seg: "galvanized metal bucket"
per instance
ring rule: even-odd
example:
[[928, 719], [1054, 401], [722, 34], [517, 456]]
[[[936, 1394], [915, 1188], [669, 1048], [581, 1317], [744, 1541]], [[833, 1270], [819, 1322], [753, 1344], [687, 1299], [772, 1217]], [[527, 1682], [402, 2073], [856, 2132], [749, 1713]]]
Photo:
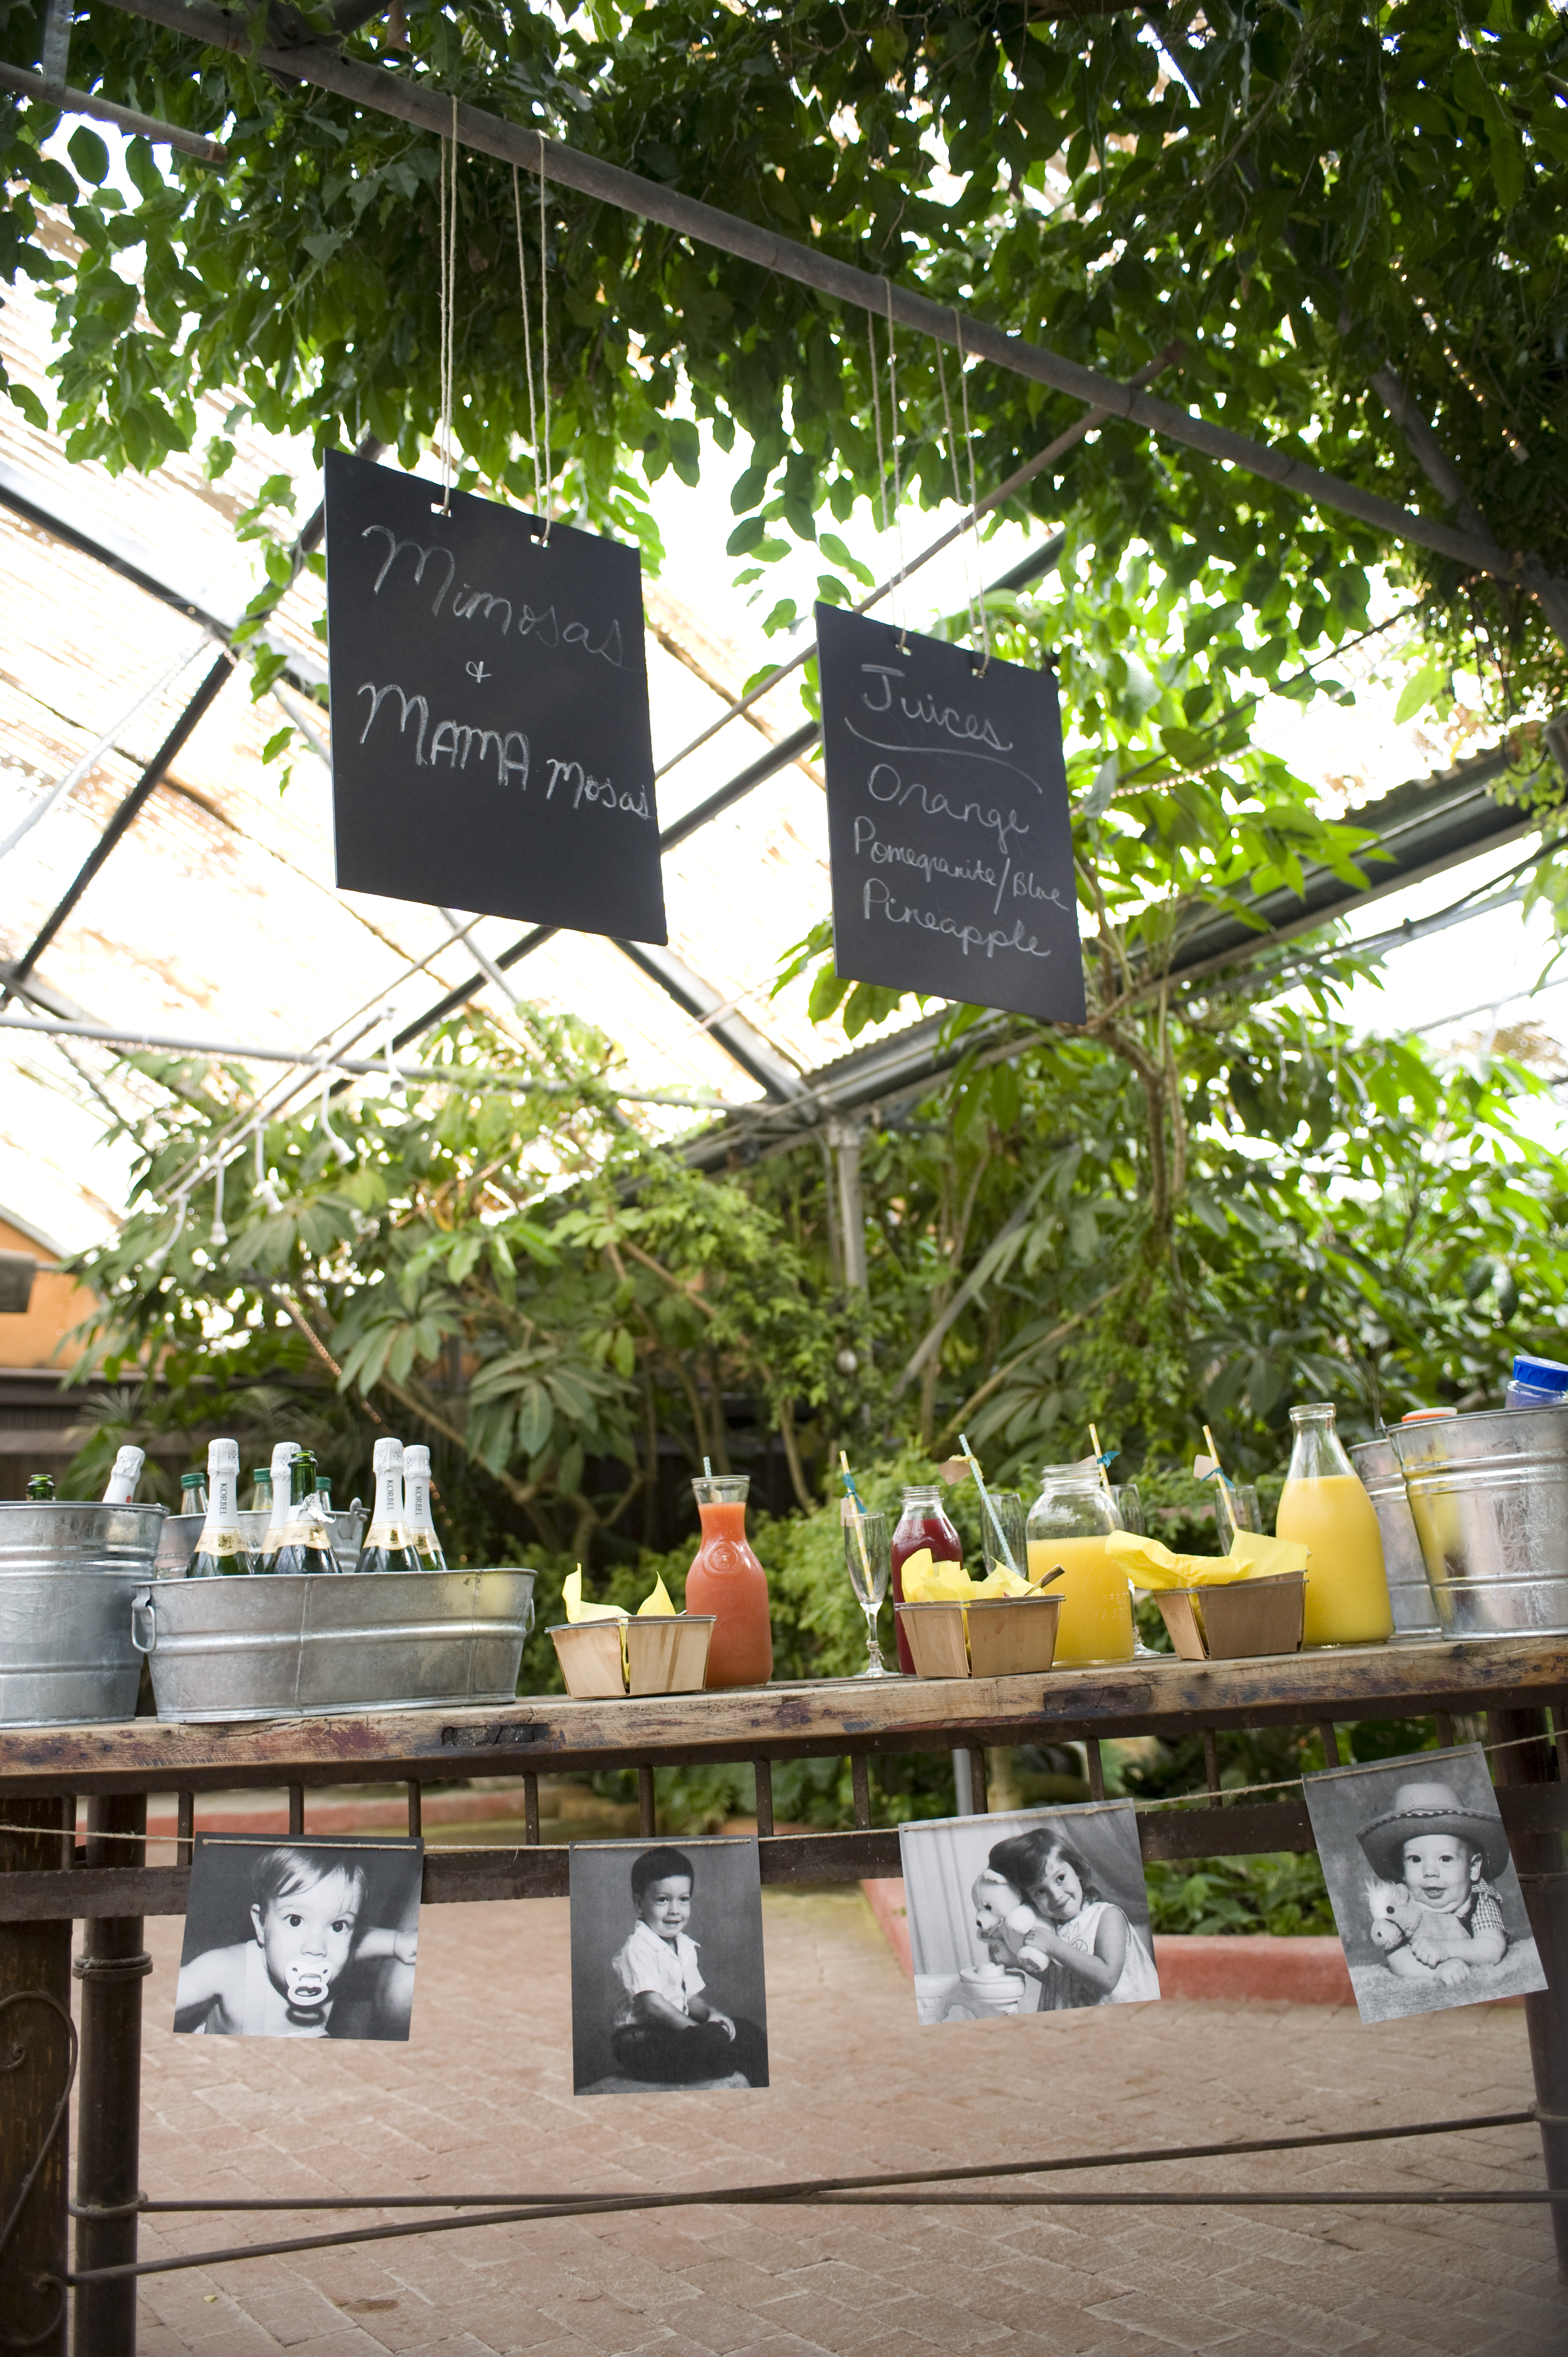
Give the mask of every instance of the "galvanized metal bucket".
[[1443, 1633], [1451, 1636], [1568, 1633], [1568, 1407], [1480, 1413], [1398, 1427], [1388, 1435], [1403, 1473], [1410, 1506]]
[[356, 1576], [281, 1575], [143, 1583], [130, 1613], [134, 1643], [148, 1655], [158, 1717], [169, 1720], [236, 1720], [513, 1700], [523, 1643], [532, 1625], [534, 1571], [505, 1567]]
[[1390, 1440], [1386, 1437], [1350, 1446], [1348, 1453], [1372, 1502], [1379, 1522], [1392, 1616], [1394, 1640], [1439, 1636], [1443, 1632], [1398, 1457]]
[[[159, 1578], [184, 1578], [194, 1554], [205, 1518], [200, 1514], [168, 1516], [158, 1548], [154, 1570]], [[366, 1511], [356, 1502], [350, 1509], [331, 1515], [334, 1554], [340, 1570], [353, 1570], [367, 1517]], [[248, 1545], [260, 1552], [271, 1521], [267, 1512], [242, 1512], [237, 1517]]]
[[0, 1726], [25, 1727], [114, 1722], [134, 1717], [141, 1663], [131, 1641], [131, 1600], [150, 1575], [166, 1512], [160, 1505], [0, 1501]]

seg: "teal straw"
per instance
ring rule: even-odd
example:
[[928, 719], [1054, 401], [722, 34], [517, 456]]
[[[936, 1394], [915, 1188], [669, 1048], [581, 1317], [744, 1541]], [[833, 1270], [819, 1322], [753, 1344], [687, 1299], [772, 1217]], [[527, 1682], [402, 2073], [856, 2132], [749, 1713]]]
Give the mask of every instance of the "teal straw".
[[961, 1432], [959, 1436], [960, 1447], [969, 1464], [978, 1491], [993, 1524], [998, 1544], [1008, 1569], [1016, 1577], [1022, 1577], [1014, 1559], [994, 1505], [985, 1487], [977, 1460], [970, 1448], [965, 1436]]

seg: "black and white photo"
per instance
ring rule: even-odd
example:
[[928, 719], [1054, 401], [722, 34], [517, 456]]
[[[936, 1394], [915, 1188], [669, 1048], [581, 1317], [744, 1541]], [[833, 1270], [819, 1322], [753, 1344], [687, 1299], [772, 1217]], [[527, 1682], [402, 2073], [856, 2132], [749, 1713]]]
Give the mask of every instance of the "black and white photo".
[[1545, 1989], [1546, 1986], [1483, 1750], [1474, 1745], [1308, 1775], [1304, 1781], [1306, 1803], [1362, 2020], [1372, 2023]]
[[755, 1839], [715, 1837], [669, 1843], [594, 1843], [572, 1846], [570, 1864], [572, 2001], [575, 2090], [578, 2094], [766, 2087], [768, 2072], [758, 1847]]
[[424, 1843], [403, 1838], [279, 1842], [264, 1836], [198, 1835], [195, 1844], [173, 2027], [178, 2033], [405, 2041], [409, 2036], [415, 1972]]
[[923, 2025], [1148, 2001], [1160, 1996], [1133, 1804], [1120, 1801], [913, 1824], [899, 1828], [918, 2021]]

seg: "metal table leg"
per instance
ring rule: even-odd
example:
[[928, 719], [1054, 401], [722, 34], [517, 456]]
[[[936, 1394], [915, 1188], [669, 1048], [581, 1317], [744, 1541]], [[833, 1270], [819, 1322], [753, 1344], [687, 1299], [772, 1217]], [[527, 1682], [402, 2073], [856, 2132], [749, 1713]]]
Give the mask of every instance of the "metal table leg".
[[[79, 2102], [77, 2192], [74, 2203], [77, 2266], [85, 2269], [135, 2261], [137, 2243], [142, 1980], [153, 1966], [143, 1948], [143, 1918], [91, 1919], [73, 1971], [82, 1983], [81, 2093]], [[74, 2343], [84, 2357], [134, 2357], [137, 2282], [132, 2277], [77, 2287], [74, 2298]], [[145, 1795], [94, 1800], [89, 1813], [88, 1863], [125, 1867], [145, 1862], [145, 1844], [93, 1839], [95, 1834], [145, 1835]]]
[[[68, 2265], [69, 2107], [74, 2035], [70, 2021], [70, 1924], [62, 1921], [0, 1922], [0, 2345], [26, 2346], [42, 2357], [65, 2357], [67, 2302], [63, 2280]], [[3, 1813], [11, 1824], [38, 1827], [37, 1834], [0, 1834], [0, 1875], [9, 1871], [53, 1871], [69, 1863], [75, 1807], [64, 1800], [7, 1802]]]
[[[1510, 1844], [1549, 1989], [1524, 1997], [1547, 2187], [1568, 2190], [1568, 1874], [1564, 1874], [1563, 1837], [1558, 1831], [1546, 1829], [1512, 1835]], [[1552, 1747], [1541, 1741], [1497, 1753], [1498, 1781], [1513, 1785], [1556, 1781]], [[1547, 1728], [1544, 1712], [1489, 1712], [1489, 1739], [1506, 1743]], [[1568, 2204], [1551, 2205], [1560, 2279], [1568, 2283]]]

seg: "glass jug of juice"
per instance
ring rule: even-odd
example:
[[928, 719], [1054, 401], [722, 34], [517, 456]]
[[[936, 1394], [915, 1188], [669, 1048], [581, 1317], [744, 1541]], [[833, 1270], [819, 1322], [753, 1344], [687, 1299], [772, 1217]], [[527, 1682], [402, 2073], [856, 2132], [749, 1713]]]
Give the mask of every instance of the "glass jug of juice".
[[746, 1539], [745, 1520], [750, 1478], [743, 1476], [705, 1476], [693, 1480], [702, 1529], [701, 1542], [686, 1580], [685, 1610], [715, 1616], [704, 1682], [708, 1689], [760, 1684], [770, 1679], [773, 1659], [767, 1576]]
[[[924, 1549], [929, 1551], [933, 1563], [962, 1563], [962, 1547], [958, 1533], [945, 1511], [940, 1485], [906, 1486], [902, 1491], [902, 1512], [891, 1540], [891, 1587], [895, 1603], [903, 1602], [902, 1567], [909, 1556]], [[914, 1662], [902, 1622], [895, 1612], [898, 1665], [904, 1675], [915, 1675]]]
[[1311, 1551], [1306, 1571], [1304, 1641], [1307, 1647], [1385, 1641], [1392, 1633], [1392, 1620], [1380, 1529], [1374, 1507], [1337, 1435], [1334, 1405], [1321, 1403], [1291, 1409], [1294, 1442], [1276, 1518], [1276, 1536], [1307, 1544]]
[[1120, 1505], [1091, 1458], [1085, 1463], [1044, 1468], [1041, 1492], [1026, 1517], [1028, 1577], [1035, 1581], [1062, 1564], [1067, 1569], [1047, 1592], [1062, 1598], [1054, 1658], [1059, 1663], [1133, 1660], [1135, 1651], [1128, 1575], [1106, 1553], [1107, 1535], [1123, 1526]]

